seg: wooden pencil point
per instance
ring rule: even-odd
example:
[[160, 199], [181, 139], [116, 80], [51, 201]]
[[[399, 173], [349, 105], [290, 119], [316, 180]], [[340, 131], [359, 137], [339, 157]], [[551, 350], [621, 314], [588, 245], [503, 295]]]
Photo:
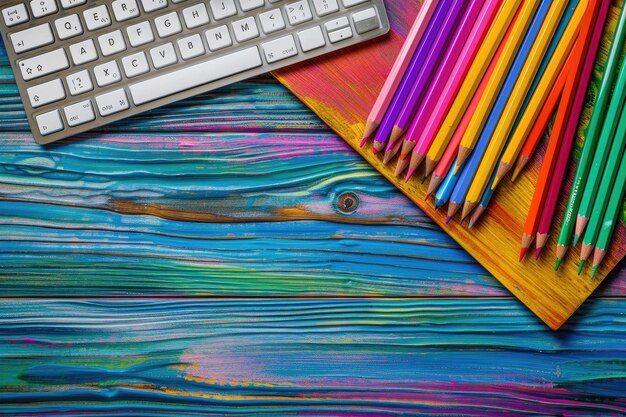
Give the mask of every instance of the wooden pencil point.
[[520, 156], [516, 164], [512, 177], [512, 181], [516, 181], [522, 171], [528, 163], [529, 162], [529, 158], [523, 155], [521, 156]]
[[389, 144], [387, 145], [387, 149], [391, 149], [395, 144], [397, 142], [400, 140], [404, 133], [404, 129], [403, 129], [396, 125], [394, 125], [389, 140]]
[[486, 206], [480, 205], [476, 207], [477, 208], [473, 211], [469, 224], [469, 228], [473, 228], [483, 214], [486, 210]]
[[537, 247], [535, 250], [535, 260], [538, 260], [540, 258], [542, 251], [543, 248]]
[[420, 153], [413, 152], [411, 156], [411, 158], [409, 166], [409, 172], [411, 172], [411, 177], [415, 171], [419, 166], [422, 162], [424, 158], [424, 155], [418, 154]]
[[461, 217], [461, 222], [465, 220], [472, 212], [477, 205], [478, 204], [477, 202], [465, 201]]
[[523, 261], [528, 250], [528, 248], [521, 247], [519, 257], [519, 262]]
[[557, 264], [556, 262], [555, 270], [558, 270], [560, 264], [564, 258], [566, 254], [568, 249], [566, 246], [562, 245], [557, 245], [556, 252]]
[[397, 162], [396, 166], [395, 173], [394, 172], [395, 177], [399, 177], [405, 170], [409, 164], [410, 160], [406, 158], [404, 159], [399, 159]]
[[520, 257], [520, 262], [524, 258], [533, 240], [534, 240], [534, 236], [529, 235], [525, 233], [522, 236], [521, 246]]
[[415, 142], [408, 140], [404, 139], [401, 150], [401, 154], [400, 159], [409, 159], [409, 156], [415, 146]]
[[428, 190], [428, 194], [432, 194], [436, 191], [443, 180], [444, 178], [437, 176], [439, 175], [434, 174], [431, 178], [429, 183]]
[[398, 141], [392, 147], [385, 150], [385, 154], [383, 160], [383, 164], [387, 164], [394, 158], [398, 151], [402, 143]]
[[579, 262], [577, 274], [580, 276], [583, 270], [585, 262], [585, 260], [581, 259]]
[[368, 142], [370, 138], [375, 132], [378, 127], [378, 123], [372, 120], [368, 119], [365, 125], [363, 136], [363, 138], [360, 145], [362, 147]]
[[596, 248], [594, 253], [593, 262], [593, 267], [597, 269], [603, 261], [605, 257], [606, 253], [606, 250]]
[[578, 215], [576, 219], [575, 230], [575, 246], [580, 236], [582, 236], [588, 223], [589, 219], [588, 217], [579, 216]]
[[591, 245], [583, 243], [582, 247], [581, 248], [581, 254], [580, 256], [582, 260], [586, 261], [590, 256], [593, 250], [593, 245]]
[[383, 142], [375, 141], [373, 146], [372, 149], [373, 154], [376, 155], [383, 150], [384, 146], [385, 148], [385, 143]]
[[467, 148], [463, 146], [460, 146], [457, 158], [455, 169], [455, 174], [457, 171], [464, 163], [470, 155], [472, 151], [472, 149]]
[[545, 246], [547, 242], [549, 235], [548, 233], [537, 233], [536, 238], [536, 244], [537, 248], [543, 249]]
[[506, 162], [501, 162], [498, 166], [496, 175], [492, 189], [495, 189], [500, 181], [507, 175], [511, 168], [511, 164], [510, 164]]
[[425, 163], [425, 175], [426, 177], [430, 177], [435, 168], [436, 168], [437, 162], [427, 157]]
[[562, 260], [561, 258], [556, 258], [554, 269], [556, 271], [558, 271], [560, 267]]
[[452, 219], [451, 218], [457, 213], [460, 208], [460, 204], [456, 203], [451, 201], [448, 206], [448, 218]]

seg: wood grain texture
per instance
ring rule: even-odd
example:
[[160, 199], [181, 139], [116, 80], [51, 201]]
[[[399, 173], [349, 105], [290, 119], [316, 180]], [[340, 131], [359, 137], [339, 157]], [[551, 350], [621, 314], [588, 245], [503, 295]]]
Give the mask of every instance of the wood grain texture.
[[[380, 172], [425, 211], [508, 289], [553, 329], [558, 329], [591, 294], [626, 253], [626, 229], [623, 224], [619, 226], [606, 262], [600, 270], [596, 280], [578, 277], [576, 271], [577, 257], [571, 253], [567, 260], [558, 272], [553, 271], [554, 255], [556, 241], [552, 236], [540, 261], [529, 260], [518, 262], [519, 247], [526, 213], [530, 203], [541, 160], [536, 157], [524, 176], [515, 183], [506, 180], [491, 205], [489, 212], [480, 225], [471, 231], [455, 222], [445, 225], [446, 214], [435, 210], [433, 202], [424, 202], [427, 185], [415, 180], [407, 183], [393, 176], [394, 163], [384, 167], [381, 159], [372, 154], [371, 147], [359, 148], [365, 120], [401, 45], [409, 24], [413, 21], [420, 4], [419, 0], [405, 1], [387, 1], [393, 29], [389, 37], [372, 42], [349, 54], [340, 53], [295, 66], [278, 72], [276, 77], [318, 114], [334, 130]], [[605, 45], [610, 38], [619, 10], [615, 6], [612, 11], [612, 23], [606, 27]], [[590, 88], [590, 97], [594, 97], [602, 67], [603, 56], [599, 61], [595, 79]], [[559, 213], [563, 212], [566, 201], [562, 201]], [[588, 112], [582, 119], [588, 120]]]

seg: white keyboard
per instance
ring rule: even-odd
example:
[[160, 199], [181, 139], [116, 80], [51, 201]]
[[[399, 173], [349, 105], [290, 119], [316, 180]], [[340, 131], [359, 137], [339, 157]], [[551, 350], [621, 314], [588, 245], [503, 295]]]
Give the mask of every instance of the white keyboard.
[[35, 141], [42, 144], [62, 139], [156, 107], [371, 39], [388, 32], [389, 25], [382, 0], [76, 0], [0, 0], [0, 27]]

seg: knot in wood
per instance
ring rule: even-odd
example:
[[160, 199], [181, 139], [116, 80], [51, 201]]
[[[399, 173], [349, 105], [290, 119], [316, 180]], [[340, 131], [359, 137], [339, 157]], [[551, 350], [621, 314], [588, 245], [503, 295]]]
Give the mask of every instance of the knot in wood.
[[345, 192], [340, 194], [337, 200], [336, 206], [339, 211], [343, 213], [353, 213], [358, 208], [359, 204], [359, 198], [355, 193], [351, 192]]

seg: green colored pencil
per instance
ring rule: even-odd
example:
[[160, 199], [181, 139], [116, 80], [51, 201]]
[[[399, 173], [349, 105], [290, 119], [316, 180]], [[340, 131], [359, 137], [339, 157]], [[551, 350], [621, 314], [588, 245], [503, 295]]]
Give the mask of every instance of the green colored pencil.
[[620, 215], [623, 203], [624, 195], [626, 188], [626, 152], [623, 152], [618, 174], [608, 204], [596, 244], [594, 255], [592, 273], [592, 278], [594, 277], [599, 266], [602, 262], [605, 256], [616, 225], [620, 220]]
[[595, 195], [593, 207], [591, 214], [584, 236], [581, 251], [581, 257], [579, 274], [585, 261], [590, 255], [596, 242], [602, 223], [610, 196], [611, 189], [613, 189], [626, 143], [626, 107], [623, 107], [620, 116], [617, 131], [612, 142], [606, 164], [602, 174], [600, 184]]
[[[606, 164], [610, 149], [616, 135], [615, 134], [626, 96], [626, 57], [620, 67], [620, 72], [614, 90], [602, 129], [596, 150], [580, 204], [576, 221], [574, 245], [576, 244], [579, 238], [583, 233], [590, 218], [594, 203]], [[618, 140], [624, 139], [617, 137]]]
[[626, 8], [622, 8], [616, 29], [613, 35], [611, 46], [603, 76], [586, 135], [580, 159], [577, 168], [566, 209], [557, 245], [557, 257], [555, 269], [558, 268], [568, 249], [574, 228], [574, 217], [578, 212], [586, 179], [589, 173], [594, 154], [596, 150], [606, 112], [605, 111], [609, 100], [619, 64], [622, 50], [626, 37]]

